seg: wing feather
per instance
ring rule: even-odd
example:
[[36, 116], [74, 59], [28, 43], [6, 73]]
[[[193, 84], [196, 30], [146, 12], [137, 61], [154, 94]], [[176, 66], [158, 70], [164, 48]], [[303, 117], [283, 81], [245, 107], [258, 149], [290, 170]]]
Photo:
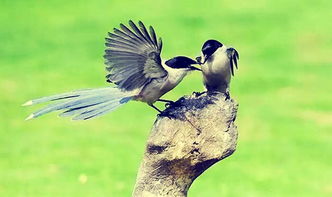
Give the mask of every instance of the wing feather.
[[131, 27], [135, 32], [137, 34], [150, 44], [154, 44], [149, 40], [149, 38], [144, 32], [142, 33], [135, 24], [136, 23], [133, 23], [130, 19], [129, 24]]
[[154, 78], [164, 77], [167, 75], [167, 71], [162, 67], [160, 54], [162, 47], [161, 37], [157, 42], [157, 37], [153, 27], [149, 26], [149, 32], [140, 20], [137, 25], [130, 20], [128, 28], [125, 24], [120, 24], [120, 29], [114, 27], [113, 32], [109, 32], [105, 42], [106, 48], [104, 57], [105, 59], [106, 69], [108, 73], [106, 76], [108, 82], [115, 83], [120, 89], [127, 90], [131, 90], [139, 88], [143, 88], [146, 84]]
[[145, 41], [141, 39], [143, 38], [141, 37], [140, 37], [132, 32], [132, 31], [122, 24], [120, 24], [120, 26], [123, 31], [123, 32], [128, 33], [126, 34], [133, 38], [134, 38], [138, 39], [136, 40], [142, 43], [143, 44], [145, 44]]
[[162, 48], [162, 44], [163, 46], [162, 40], [163, 39], [159, 38], [158, 46], [158, 50], [160, 50], [161, 52]]
[[129, 43], [117, 40], [115, 40], [110, 38], [106, 38], [106, 42], [105, 44], [107, 47], [120, 48], [125, 46], [132, 49], [138, 49], [136, 45]]
[[131, 40], [129, 40], [116, 34], [114, 34], [110, 32], [108, 33], [109, 37], [110, 38], [120, 41], [130, 44], [135, 47], [137, 47], [137, 43], [136, 43]]
[[144, 25], [141, 21], [139, 21], [139, 25], [141, 30], [146, 38], [149, 42], [151, 44], [155, 46], [155, 42], [154, 44], [152, 40], [151, 39], [151, 38]]
[[158, 45], [157, 38], [154, 30], [152, 26], [150, 26], [149, 29], [152, 39], [152, 40], [157, 47]]

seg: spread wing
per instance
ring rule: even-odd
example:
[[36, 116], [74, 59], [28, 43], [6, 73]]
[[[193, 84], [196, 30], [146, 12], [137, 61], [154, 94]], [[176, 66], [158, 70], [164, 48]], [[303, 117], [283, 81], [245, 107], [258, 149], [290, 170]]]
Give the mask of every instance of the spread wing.
[[167, 75], [167, 71], [162, 67], [160, 54], [162, 47], [162, 43], [161, 38], [157, 39], [154, 29], [150, 25], [149, 32], [141, 21], [138, 22], [138, 26], [130, 20], [129, 23], [130, 28], [120, 23], [120, 29], [114, 28], [113, 33], [109, 32], [105, 44], [107, 48], [104, 55], [106, 67], [108, 73], [106, 77], [108, 82], [116, 84], [120, 89], [127, 90], [132, 90], [143, 87], [153, 79], [163, 77]]

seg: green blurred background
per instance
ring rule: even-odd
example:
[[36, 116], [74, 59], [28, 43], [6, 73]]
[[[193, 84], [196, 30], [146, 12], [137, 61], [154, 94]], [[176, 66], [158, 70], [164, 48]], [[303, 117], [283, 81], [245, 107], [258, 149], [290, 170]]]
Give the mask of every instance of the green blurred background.
[[[178, 54], [194, 57], [199, 54], [202, 43], [212, 37], [235, 47], [240, 53], [240, 65], [231, 85], [231, 96], [240, 103], [237, 122], [239, 133], [238, 147], [234, 155], [212, 167], [196, 180], [189, 192], [189, 196], [210, 196], [247, 197], [274, 196], [291, 197], [332, 196], [332, 78], [332, 2], [328, 0], [281, 0], [277, 1], [259, 0], [236, 2], [231, 0], [213, 1], [151, 1], [97, 0], [93, 1], [37, 0], [0, 0], [0, 196], [130, 196], [135, 182], [136, 175], [145, 147], [145, 142], [157, 113], [144, 103], [133, 102], [106, 116], [89, 121], [75, 122], [58, 117], [53, 113], [32, 121], [24, 121], [25, 117], [40, 106], [25, 108], [19, 106], [29, 99], [76, 89], [106, 86], [103, 61], [104, 39], [106, 33], [121, 22], [125, 23], [130, 19], [143, 21], [148, 25], [153, 25], [157, 33], [164, 40], [163, 57], [168, 58]], [[163, 98], [176, 99], [191, 92], [203, 90], [200, 73], [190, 75], [173, 91]]]

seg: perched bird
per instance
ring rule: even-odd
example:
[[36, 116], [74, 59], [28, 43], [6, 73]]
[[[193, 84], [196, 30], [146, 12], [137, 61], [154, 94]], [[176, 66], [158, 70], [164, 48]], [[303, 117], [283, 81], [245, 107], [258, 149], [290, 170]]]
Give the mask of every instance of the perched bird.
[[31, 114], [27, 119], [35, 118], [47, 113], [59, 110], [64, 110], [59, 116], [74, 116], [72, 120], [84, 120], [99, 116], [111, 111], [131, 100], [143, 101], [160, 112], [161, 111], [152, 104], [157, 101], [172, 102], [167, 100], [158, 99], [163, 95], [177, 86], [188, 73], [193, 70], [201, 70], [192, 65], [197, 64], [196, 61], [184, 56], [178, 56], [163, 62], [161, 58], [162, 42], [161, 38], [157, 39], [154, 29], [150, 26], [148, 31], [142, 22], [138, 21], [138, 26], [130, 20], [129, 23], [130, 28], [120, 23], [120, 28], [114, 28], [114, 31], [108, 33], [109, 37], [106, 38], [106, 48], [104, 57], [107, 71], [107, 82], [115, 84], [115, 86], [102, 88], [81, 90], [40, 98], [26, 102], [23, 106], [42, 103], [50, 101], [55, 101], [55, 103], [50, 104], [38, 111]]
[[208, 92], [221, 92], [227, 94], [229, 97], [229, 92], [228, 92], [230, 80], [231, 80], [231, 75], [235, 76], [234, 75], [234, 64], [237, 69], [237, 62], [239, 58], [239, 54], [234, 48], [226, 46], [216, 40], [207, 40], [203, 45], [201, 51], [202, 55], [196, 58], [197, 62], [202, 65], [201, 66], [203, 77], [204, 84]]

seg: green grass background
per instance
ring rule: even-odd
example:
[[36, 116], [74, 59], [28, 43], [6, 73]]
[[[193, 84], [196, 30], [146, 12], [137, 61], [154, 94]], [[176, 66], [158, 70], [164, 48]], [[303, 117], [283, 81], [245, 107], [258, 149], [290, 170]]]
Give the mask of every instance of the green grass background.
[[[106, 86], [103, 61], [104, 39], [106, 33], [121, 22], [126, 23], [129, 19], [140, 20], [155, 27], [157, 33], [164, 40], [163, 57], [168, 58], [178, 54], [194, 57], [199, 54], [202, 43], [207, 39], [214, 38], [234, 47], [240, 52], [240, 65], [231, 85], [231, 94], [240, 104], [237, 121], [239, 132], [238, 148], [234, 155], [211, 168], [196, 180], [189, 192], [189, 196], [263, 197], [268, 196], [295, 197], [332, 196], [332, 50], [332, 2], [328, 0], [286, 0], [270, 1], [266, 0], [236, 1], [229, 0], [201, 1], [151, 1], [97, 0], [93, 1], [37, 0], [0, 0], [0, 191], [0, 196], [44, 196], [130, 196], [135, 182], [136, 175], [145, 147], [145, 142], [157, 113], [143, 103], [133, 102], [106, 116], [89, 121], [75, 122], [58, 117], [53, 113], [31, 121], [24, 121], [25, 117], [40, 106], [25, 108], [19, 106], [29, 99], [76, 89]], [[173, 91], [163, 98], [176, 99], [191, 92], [203, 90], [200, 73], [190, 75]]]

